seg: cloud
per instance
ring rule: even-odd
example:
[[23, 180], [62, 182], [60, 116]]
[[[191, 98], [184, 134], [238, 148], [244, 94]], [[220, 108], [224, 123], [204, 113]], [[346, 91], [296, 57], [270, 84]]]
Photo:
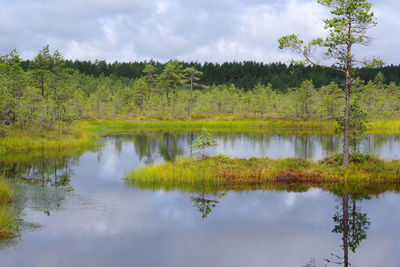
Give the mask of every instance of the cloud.
[[[307, 40], [323, 35], [322, 19], [328, 15], [328, 11], [313, 0], [285, 0], [281, 1], [263, 0], [234, 0], [230, 1], [216, 0], [191, 1], [179, 0], [93, 0], [83, 1], [39, 0], [35, 1], [21, 0], [2, 0], [0, 4], [0, 54], [5, 54], [15, 47], [24, 58], [32, 58], [44, 45], [49, 44], [51, 48], [59, 50], [66, 58], [87, 60], [102, 59], [109, 61], [128, 61], [150, 59], [165, 61], [175, 58], [186, 60], [203, 61], [230, 61], [253, 60], [266, 62], [287, 61], [292, 55], [277, 48], [277, 39], [284, 34], [297, 33]], [[399, 35], [400, 17], [398, 13], [399, 3], [393, 0], [388, 1], [376, 0], [374, 10], [379, 22], [378, 26], [369, 32], [376, 39], [372, 47], [355, 49], [360, 58], [379, 54], [386, 63], [398, 64], [400, 57], [396, 52], [400, 41], [391, 37]]]

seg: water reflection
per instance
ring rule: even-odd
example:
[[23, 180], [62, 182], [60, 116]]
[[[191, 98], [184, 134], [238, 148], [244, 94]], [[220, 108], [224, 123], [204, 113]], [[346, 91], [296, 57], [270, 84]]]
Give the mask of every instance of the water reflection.
[[359, 247], [361, 242], [367, 238], [367, 231], [371, 224], [366, 212], [363, 212], [361, 207], [356, 204], [362, 202], [362, 198], [351, 196], [345, 190], [339, 200], [339, 204], [336, 208], [338, 210], [333, 217], [335, 225], [332, 231], [334, 233], [342, 235], [342, 242], [343, 256], [332, 253], [332, 258], [324, 260], [328, 263], [332, 263], [345, 266], [346, 267], [351, 266], [349, 259], [349, 248], [352, 253], [356, 253], [356, 249]]
[[[337, 210], [332, 218], [334, 225], [332, 233], [341, 235], [341, 242], [342, 254], [331, 253], [324, 261], [327, 265], [338, 265], [346, 267], [355, 265], [351, 264], [351, 261], [349, 257], [349, 249], [354, 255], [363, 240], [367, 239], [367, 232], [371, 225], [371, 222], [365, 210], [361, 206], [362, 201], [365, 199], [371, 200], [371, 197], [366, 190], [361, 197], [357, 194], [353, 195], [349, 194], [346, 189], [341, 192], [336, 191], [334, 195], [338, 204], [336, 207]], [[306, 264], [302, 266], [307, 267], [314, 267], [319, 266], [316, 262], [315, 258], [313, 258]]]
[[[252, 133], [231, 133], [213, 133], [219, 145], [208, 150], [208, 154], [213, 155], [221, 153], [234, 157], [268, 157], [272, 158], [285, 157], [297, 157], [317, 159], [321, 159], [337, 151], [341, 144], [338, 136], [328, 135], [284, 134]], [[132, 147], [141, 164], [149, 164], [161, 161], [175, 161], [178, 156], [192, 154], [191, 147], [198, 133], [189, 131], [180, 133], [152, 132], [116, 135], [105, 137], [103, 144], [90, 150], [97, 155], [98, 163], [103, 158], [104, 150], [111, 146], [119, 158], [128, 147]], [[48, 183], [49, 176], [55, 179], [54, 183], [65, 183], [69, 173], [79, 161], [80, 157], [84, 152], [66, 156], [44, 155], [35, 158], [29, 153], [19, 156], [17, 160], [7, 158], [0, 158], [0, 170], [7, 168], [8, 175], [12, 177], [17, 173], [25, 173], [24, 177], [28, 177], [34, 182], [38, 182], [40, 176], [42, 183]], [[400, 157], [400, 136], [394, 135], [370, 135], [360, 144], [360, 150], [364, 152], [370, 152], [387, 159], [396, 159]]]
[[[324, 261], [325, 264], [320, 266], [340, 265], [346, 267], [353, 266], [349, 258], [349, 249], [354, 255], [363, 240], [367, 239], [367, 232], [371, 225], [371, 222], [365, 210], [361, 206], [362, 200], [370, 200], [374, 197], [378, 197], [376, 191], [370, 191], [366, 190], [362, 191], [353, 190], [353, 194], [349, 194], [347, 187], [332, 187], [330, 190], [337, 203], [336, 207], [336, 211], [332, 218], [334, 225], [332, 233], [341, 235], [341, 241], [342, 255], [337, 254], [332, 252]], [[190, 199], [201, 214], [203, 219], [207, 219], [208, 216], [212, 211], [228, 193], [228, 192], [208, 194], [208, 195], [201, 191], [196, 197], [192, 196]], [[302, 266], [309, 267], [314, 267], [319, 266], [316, 262], [314, 257], [308, 263]], [[282, 188], [278, 186], [274, 189], [281, 190]]]
[[27, 209], [29, 209], [40, 212], [46, 216], [51, 216], [53, 212], [62, 210], [64, 203], [73, 190], [70, 184], [71, 178], [74, 174], [74, 170], [78, 164], [80, 156], [72, 156], [53, 159], [40, 159], [35, 161], [11, 163], [0, 161], [0, 170], [3, 176], [7, 177], [14, 192], [13, 199], [13, 206], [15, 213], [18, 217], [15, 232], [16, 237], [11, 239], [0, 242], [0, 248], [17, 247], [22, 240], [22, 234], [38, 230], [43, 226], [34, 222], [25, 220], [24, 215]]
[[[177, 156], [190, 153], [190, 144], [196, 137], [196, 133], [151, 133], [107, 137], [103, 145], [84, 154], [67, 157], [0, 163], [0, 172], [14, 181], [20, 193], [15, 201], [24, 220], [34, 223], [38, 228], [36, 232], [22, 231], [17, 239], [0, 242], [1, 265], [11, 266], [183, 266], [300, 266], [315, 257], [309, 266], [335, 266], [335, 262], [343, 266], [378, 266], [383, 262], [388, 266], [400, 266], [400, 259], [398, 255], [400, 235], [398, 228], [400, 217], [397, 212], [400, 201], [399, 185], [364, 185], [360, 187], [325, 185], [318, 189], [305, 185], [263, 185], [256, 188], [225, 188], [216, 186], [192, 188], [177, 185], [151, 186], [139, 188], [128, 187], [121, 179], [126, 171], [144, 164], [166, 160], [174, 160]], [[299, 136], [283, 135], [218, 133], [216, 137], [221, 146], [209, 151], [210, 154], [222, 152], [229, 155], [247, 157], [255, 156], [298, 155], [318, 158], [330, 149], [334, 150], [338, 140], [333, 136]], [[371, 148], [386, 152], [390, 156], [396, 154], [389, 151], [388, 146], [395, 148], [400, 142], [394, 137], [383, 138], [372, 135], [370, 142]], [[374, 145], [375, 140], [380, 142], [378, 146]]]
[[194, 207], [196, 207], [201, 214], [203, 219], [206, 219], [211, 212], [213, 208], [214, 208], [219, 204], [221, 199], [226, 196], [227, 193], [217, 193], [211, 194], [208, 196], [203, 192], [202, 192], [197, 195], [199, 196], [194, 196], [190, 197], [190, 201], [194, 202]]
[[75, 173], [73, 173], [74, 168], [78, 165], [80, 156], [74, 155], [76, 156], [70, 155], [72, 156], [53, 159], [47, 159], [25, 162], [9, 163], [0, 161], [0, 169], [4, 176], [10, 179], [15, 179], [30, 184], [39, 185], [43, 187], [65, 187], [69, 186], [71, 176]]
[[[208, 153], [212, 155], [223, 153], [233, 157], [269, 157], [273, 158], [282, 157], [299, 157], [317, 159], [321, 159], [337, 151], [341, 147], [341, 142], [339, 137], [331, 135], [308, 135], [255, 133], [212, 133], [220, 145], [209, 149]], [[120, 135], [109, 137], [115, 141], [115, 147], [121, 151], [124, 144], [133, 143], [134, 148], [141, 161], [146, 164], [154, 163], [160, 158], [166, 161], [174, 161], [177, 156], [184, 154], [188, 155], [192, 153], [191, 146], [196, 139], [198, 133], [189, 131], [181, 133], [160, 133], [160, 132]], [[369, 135], [360, 145], [360, 151], [373, 153], [387, 159], [395, 159], [400, 157], [400, 137], [392, 135]]]

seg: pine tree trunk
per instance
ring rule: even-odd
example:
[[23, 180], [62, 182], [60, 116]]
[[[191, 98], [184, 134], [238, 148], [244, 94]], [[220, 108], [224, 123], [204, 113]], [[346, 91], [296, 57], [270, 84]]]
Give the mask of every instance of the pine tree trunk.
[[342, 165], [347, 166], [348, 166], [349, 162], [349, 109], [350, 93], [351, 79], [349, 71], [347, 71], [346, 74], [346, 89], [345, 87], [346, 93], [345, 105], [344, 124], [344, 137], [343, 154], [343, 158]]
[[[347, 46], [346, 69], [346, 77], [345, 86], [346, 94], [345, 103], [344, 126], [344, 137], [343, 154], [343, 158], [342, 165], [344, 166], [348, 166], [349, 162], [349, 109], [350, 93], [351, 79], [350, 72], [352, 59], [351, 54], [352, 44], [353, 43], [349, 42]], [[348, 33], [347, 33], [349, 40], [351, 39], [352, 33], [352, 26], [351, 19], [348, 25]]]

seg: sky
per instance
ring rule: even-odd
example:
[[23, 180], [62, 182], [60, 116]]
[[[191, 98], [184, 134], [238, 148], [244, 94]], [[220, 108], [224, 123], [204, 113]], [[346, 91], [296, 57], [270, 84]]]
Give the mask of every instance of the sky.
[[[24, 59], [31, 59], [48, 43], [51, 50], [59, 50], [66, 59], [120, 61], [138, 61], [154, 59], [163, 62], [176, 58], [184, 61], [211, 62], [240, 61], [250, 60], [267, 63], [276, 62], [286, 62], [295, 57], [290, 51], [279, 50], [277, 40], [280, 36], [294, 33], [300, 35], [305, 41], [325, 35], [322, 19], [330, 15], [327, 8], [317, 4], [317, 0], [127, 0], [0, 0], [0, 55], [4, 55], [15, 48]], [[400, 46], [400, 2], [396, 0], [374, 0], [373, 11], [378, 21], [378, 25], [367, 32], [375, 41], [368, 47], [357, 47], [355, 52], [359, 59], [366, 59], [375, 56], [380, 57], [387, 64], [400, 64], [400, 54], [397, 50]]]

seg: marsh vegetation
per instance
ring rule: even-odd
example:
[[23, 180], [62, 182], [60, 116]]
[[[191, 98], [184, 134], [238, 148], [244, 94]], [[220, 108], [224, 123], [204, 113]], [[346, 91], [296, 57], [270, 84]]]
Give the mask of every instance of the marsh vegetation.
[[10, 206], [12, 202], [11, 195], [11, 191], [9, 185], [4, 179], [0, 177], [0, 239], [4, 238], [11, 237], [14, 229], [13, 229], [16, 223], [15, 218]]

